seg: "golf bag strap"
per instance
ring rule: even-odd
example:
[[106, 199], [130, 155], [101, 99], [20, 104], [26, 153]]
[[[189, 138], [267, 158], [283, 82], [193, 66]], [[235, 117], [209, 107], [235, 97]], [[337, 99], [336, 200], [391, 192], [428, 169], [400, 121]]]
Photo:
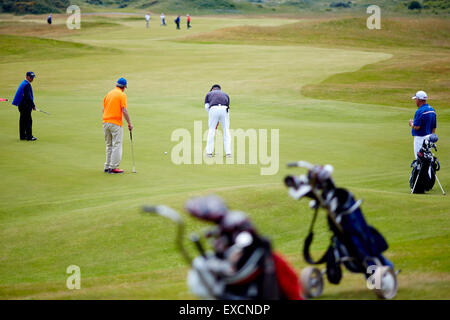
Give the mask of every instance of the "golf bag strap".
[[332, 254], [332, 248], [331, 244], [330, 246], [325, 253], [318, 261], [314, 261], [311, 256], [309, 251], [313, 238], [313, 232], [310, 232], [306, 239], [305, 238], [303, 253], [304, 258], [306, 262], [312, 265], [315, 265], [322, 264], [327, 261], [329, 255]]
[[342, 212], [340, 212], [340, 215], [345, 215], [353, 213], [355, 210], [359, 208], [362, 203], [362, 200], [359, 200], [353, 204], [350, 208]]

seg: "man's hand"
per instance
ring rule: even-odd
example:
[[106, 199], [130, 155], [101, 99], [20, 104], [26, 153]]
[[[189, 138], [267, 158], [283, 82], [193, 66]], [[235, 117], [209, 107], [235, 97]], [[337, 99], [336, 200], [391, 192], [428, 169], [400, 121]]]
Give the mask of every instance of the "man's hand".
[[129, 123], [128, 126], [129, 131], [132, 131], [133, 129], [133, 125]]
[[31, 108], [34, 109], [32, 110], [36, 111], [36, 107], [35, 106]]
[[412, 127], [414, 122], [411, 118], [409, 121], [409, 126]]

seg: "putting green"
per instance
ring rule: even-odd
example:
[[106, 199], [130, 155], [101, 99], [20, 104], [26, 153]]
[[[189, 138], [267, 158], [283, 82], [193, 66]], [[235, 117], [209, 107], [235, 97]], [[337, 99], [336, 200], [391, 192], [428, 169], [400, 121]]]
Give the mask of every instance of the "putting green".
[[[39, 19], [24, 26], [14, 19], [4, 18], [13, 34], [16, 26], [25, 34], [44, 37], [34, 46], [24, 46], [20, 61], [11, 50], [1, 63], [0, 96], [11, 98], [26, 71], [33, 70], [37, 75], [33, 88], [37, 106], [51, 114], [34, 113], [33, 133], [40, 139], [35, 143], [18, 140], [18, 112], [7, 103], [1, 103], [0, 134], [2, 179], [0, 197], [0, 299], [169, 299], [192, 298], [185, 284], [187, 269], [174, 245], [175, 228], [169, 221], [141, 215], [139, 209], [142, 204], [162, 203], [182, 210], [185, 200], [194, 195], [215, 193], [225, 198], [231, 207], [247, 212], [260, 230], [272, 239], [274, 247], [285, 255], [298, 271], [305, 266], [300, 250], [311, 216], [306, 201], [297, 203], [290, 199], [282, 183], [283, 177], [292, 170], [285, 169], [286, 162], [303, 159], [316, 163], [329, 163], [335, 166], [335, 183], [348, 188], [364, 201], [363, 208], [368, 220], [384, 234], [391, 246], [387, 254], [401, 270], [398, 299], [450, 299], [449, 200], [441, 195], [438, 185], [427, 195], [409, 195], [409, 167], [413, 154], [407, 121], [415, 109], [306, 98], [300, 94], [302, 86], [319, 83], [334, 74], [352, 71], [391, 58], [388, 53], [306, 46], [280, 46], [239, 44], [195, 43], [175, 41], [189, 34], [207, 32], [220, 28], [247, 25], [273, 26], [292, 22], [291, 20], [209, 17], [193, 19], [193, 30], [176, 30], [171, 24], [164, 28], [153, 20], [148, 30], [143, 21], [113, 17], [89, 17], [90, 27], [72, 32], [57, 24], [53, 30], [43, 30]], [[220, 83], [231, 98], [231, 128], [279, 130], [279, 171], [276, 175], [260, 176], [260, 165], [176, 165], [171, 162], [172, 132], [180, 127], [194, 132], [194, 120], [202, 121], [204, 131], [207, 127], [207, 115], [203, 107], [204, 96], [213, 83]], [[137, 174], [131, 174], [130, 142], [125, 131], [122, 167], [127, 173], [117, 176], [103, 174], [104, 142], [101, 121], [102, 98], [120, 76], [127, 77], [129, 112], [135, 128], [133, 136]], [[366, 288], [363, 276], [345, 273], [342, 284], [336, 287], [328, 284], [323, 297], [331, 299], [348, 298], [372, 299], [376, 296]], [[449, 113], [442, 119], [438, 118], [439, 157], [443, 170], [438, 174], [444, 189], [449, 189]], [[81, 290], [66, 289], [66, 269], [70, 264], [81, 267]], [[313, 249], [317, 255], [327, 247], [329, 236], [322, 215]], [[190, 230], [201, 230], [205, 225], [186, 217]], [[19, 46], [30, 39], [15, 35], [12, 46]], [[75, 48], [71, 42], [83, 43]]]

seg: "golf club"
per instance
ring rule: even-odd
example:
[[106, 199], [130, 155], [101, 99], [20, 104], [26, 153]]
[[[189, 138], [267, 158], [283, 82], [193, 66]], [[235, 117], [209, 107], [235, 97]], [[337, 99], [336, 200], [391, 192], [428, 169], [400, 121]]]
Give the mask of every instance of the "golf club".
[[130, 137], [131, 145], [132, 161], [132, 166], [133, 164], [132, 171], [133, 173], [137, 173], [136, 169], [135, 168], [134, 152], [133, 145], [132, 131], [130, 131]]
[[177, 236], [176, 240], [177, 246], [188, 264], [191, 265], [193, 260], [188, 253], [183, 244], [184, 228], [185, 227], [184, 222], [182, 218], [176, 211], [169, 207], [162, 205], [156, 206], [144, 206], [142, 211], [149, 213], [154, 213], [158, 215], [169, 219], [174, 222], [177, 226]]
[[[187, 263], [191, 266], [193, 265], [193, 260], [187, 251], [183, 244], [183, 239], [185, 227], [184, 221], [178, 212], [171, 208], [163, 205], [158, 205], [156, 206], [145, 206], [142, 208], [144, 212], [150, 213], [154, 213], [158, 215], [169, 219], [173, 221], [177, 226], [177, 236], [176, 240], [177, 246]], [[215, 296], [213, 290], [208, 283], [201, 272], [198, 272], [198, 275], [203, 284], [208, 291], [211, 296]], [[203, 248], [201, 244], [198, 236], [191, 236], [191, 241], [193, 241], [200, 252], [202, 256], [206, 256]]]
[[49, 115], [51, 114], [38, 108], [36, 108], [36, 111]]
[[9, 99], [0, 98], [0, 102], [7, 102], [8, 100]]

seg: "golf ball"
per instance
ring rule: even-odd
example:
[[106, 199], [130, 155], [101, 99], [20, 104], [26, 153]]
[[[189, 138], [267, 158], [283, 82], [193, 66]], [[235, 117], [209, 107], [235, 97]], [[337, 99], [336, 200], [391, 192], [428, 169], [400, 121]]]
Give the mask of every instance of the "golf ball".
[[167, 152], [164, 152], [164, 154], [167, 154]]

